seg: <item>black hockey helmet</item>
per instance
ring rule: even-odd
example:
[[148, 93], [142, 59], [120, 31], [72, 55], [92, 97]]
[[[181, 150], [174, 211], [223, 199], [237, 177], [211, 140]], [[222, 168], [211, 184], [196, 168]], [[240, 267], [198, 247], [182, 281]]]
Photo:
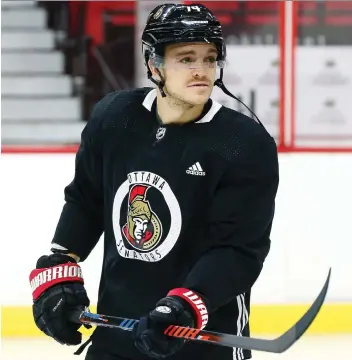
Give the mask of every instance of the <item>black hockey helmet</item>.
[[214, 43], [218, 51], [218, 61], [224, 63], [226, 56], [226, 48], [220, 23], [212, 13], [212, 12], [203, 5], [199, 4], [188, 5], [178, 4], [164, 4], [156, 7], [149, 15], [142, 37], [142, 50], [146, 66], [151, 56], [158, 55], [162, 56], [165, 46], [169, 44], [188, 42], [201, 42]]

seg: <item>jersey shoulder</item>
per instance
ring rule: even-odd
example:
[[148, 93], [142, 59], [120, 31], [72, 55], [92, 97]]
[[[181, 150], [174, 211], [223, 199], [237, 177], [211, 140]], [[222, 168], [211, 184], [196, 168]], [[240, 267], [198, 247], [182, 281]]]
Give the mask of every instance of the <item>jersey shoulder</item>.
[[268, 149], [271, 154], [277, 152], [277, 147], [274, 139], [265, 128], [265, 127], [256, 120], [237, 111], [224, 106], [222, 106], [217, 115], [211, 122], [212, 126], [211, 132], [215, 143], [220, 155], [228, 160], [239, 160], [242, 158], [247, 158], [251, 154], [256, 153], [259, 157], [264, 148], [264, 152]]
[[234, 132], [243, 138], [262, 138], [263, 140], [267, 139], [272, 138], [268, 132], [265, 127], [256, 120], [244, 114], [230, 108], [223, 106], [220, 110], [218, 115], [219, 115], [214, 124], [220, 131], [227, 132]]
[[138, 109], [142, 109], [142, 105], [145, 98], [152, 88], [140, 88], [123, 90], [110, 93], [105, 96], [95, 105], [88, 123], [91, 131], [102, 130], [112, 128], [117, 128], [124, 125], [124, 119], [127, 120], [129, 110], [138, 111]]

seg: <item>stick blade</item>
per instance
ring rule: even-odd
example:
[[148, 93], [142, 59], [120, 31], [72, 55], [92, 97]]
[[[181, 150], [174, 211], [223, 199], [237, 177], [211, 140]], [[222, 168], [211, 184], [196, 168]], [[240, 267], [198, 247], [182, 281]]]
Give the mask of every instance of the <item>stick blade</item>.
[[281, 353], [285, 351], [289, 348], [304, 334], [316, 317], [320, 310], [324, 302], [327, 292], [330, 280], [331, 272], [330, 268], [328, 276], [323, 287], [315, 301], [298, 322], [278, 338], [272, 340], [247, 337], [243, 337], [227, 334], [220, 334], [213, 340], [219, 345], [241, 348], [250, 350], [254, 350], [273, 353]]
[[278, 338], [275, 341], [277, 345], [277, 352], [279, 353], [283, 352], [293, 345], [307, 330], [310, 326], [318, 314], [325, 300], [329, 285], [330, 281], [331, 273], [331, 267], [330, 269], [327, 278], [323, 287], [321, 291], [314, 302], [311, 306], [296, 324], [291, 327], [291, 328]]

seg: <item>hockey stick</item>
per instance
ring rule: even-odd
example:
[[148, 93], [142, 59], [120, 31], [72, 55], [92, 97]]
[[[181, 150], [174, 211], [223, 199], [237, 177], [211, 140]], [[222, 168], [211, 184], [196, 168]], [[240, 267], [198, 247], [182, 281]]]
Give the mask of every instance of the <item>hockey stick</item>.
[[[164, 333], [169, 336], [210, 343], [224, 346], [275, 353], [282, 353], [292, 346], [306, 331], [314, 320], [323, 304], [326, 296], [330, 280], [331, 272], [330, 268], [328, 276], [320, 293], [312, 305], [296, 324], [278, 338], [271, 340], [246, 337], [232, 335], [173, 325], [168, 326]], [[88, 310], [83, 312], [72, 312], [69, 318], [72, 322], [106, 327], [117, 328], [128, 331], [132, 330], [139, 320], [90, 313]]]

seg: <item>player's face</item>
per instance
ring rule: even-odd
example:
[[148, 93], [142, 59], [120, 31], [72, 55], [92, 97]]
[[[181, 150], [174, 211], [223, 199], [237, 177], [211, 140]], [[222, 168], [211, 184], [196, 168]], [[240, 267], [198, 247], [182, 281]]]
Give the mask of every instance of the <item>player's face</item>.
[[208, 101], [213, 89], [216, 73], [216, 68], [217, 50], [214, 44], [200, 43], [188, 43], [184, 44], [168, 45], [165, 50], [165, 57], [162, 72], [165, 78], [165, 89], [167, 94], [175, 99], [190, 105], [203, 105]]

